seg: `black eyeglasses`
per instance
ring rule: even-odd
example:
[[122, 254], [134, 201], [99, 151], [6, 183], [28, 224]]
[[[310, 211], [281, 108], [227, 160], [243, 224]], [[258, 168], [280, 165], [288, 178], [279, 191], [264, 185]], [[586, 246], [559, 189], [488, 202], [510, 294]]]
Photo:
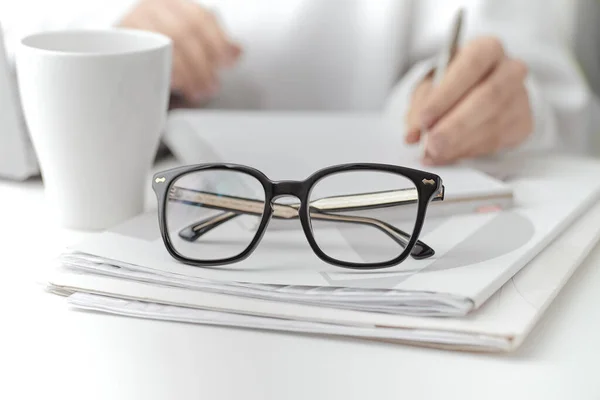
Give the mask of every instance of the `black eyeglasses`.
[[[300, 220], [303, 233], [312, 249], [320, 259], [337, 266], [356, 269], [376, 269], [394, 266], [405, 260], [409, 255], [415, 259], [424, 259], [432, 256], [435, 250], [417, 239], [421, 232], [429, 202], [444, 200], [444, 186], [440, 177], [424, 171], [386, 164], [360, 163], [338, 165], [319, 170], [303, 181], [273, 181], [256, 169], [246, 166], [230, 164], [205, 164], [175, 168], [156, 174], [153, 178], [153, 189], [157, 196], [159, 225], [164, 243], [169, 253], [180, 262], [196, 266], [216, 266], [242, 261], [253, 252], [261, 240], [270, 220]], [[292, 242], [296, 243], [298, 231], [279, 230], [271, 238], [283, 249]]]

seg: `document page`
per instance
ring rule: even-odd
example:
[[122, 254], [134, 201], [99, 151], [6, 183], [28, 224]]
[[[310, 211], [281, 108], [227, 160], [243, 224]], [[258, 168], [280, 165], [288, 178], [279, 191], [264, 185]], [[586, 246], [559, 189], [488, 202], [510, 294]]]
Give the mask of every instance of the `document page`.
[[[319, 293], [319, 301], [329, 301], [339, 294], [353, 295], [360, 292], [364, 299], [389, 291], [398, 301], [393, 304], [395, 312], [466, 314], [479, 306], [590, 207], [600, 197], [600, 183], [587, 179], [588, 174], [600, 173], [597, 163], [583, 161], [577, 162], [567, 158], [554, 158], [551, 163], [542, 159], [528, 161], [527, 173], [512, 182], [518, 201], [514, 208], [507, 211], [428, 219], [420, 239], [434, 248], [437, 253], [429, 259], [417, 260], [410, 258], [395, 267], [371, 271], [346, 270], [326, 263], [317, 258], [308, 245], [301, 230], [268, 231], [252, 256], [238, 263], [212, 268], [202, 268], [181, 264], [168, 254], [162, 242], [155, 213], [145, 214], [69, 249], [71, 263], [77, 264], [77, 253], [100, 258], [108, 264], [124, 267], [128, 270], [177, 280], [192, 285], [208, 280], [215, 285], [252, 288], [254, 294], [269, 297], [274, 295], [301, 296], [309, 302], [311, 297], [302, 293]], [[349, 239], [337, 232], [326, 239], [346, 245]], [[244, 227], [231, 225], [222, 233], [229, 237]], [[368, 252], [375, 245], [365, 238], [364, 246]], [[380, 302], [372, 307], [384, 307]], [[355, 304], [343, 301], [346, 306]], [[359, 252], [365, 249], [350, 249]]]

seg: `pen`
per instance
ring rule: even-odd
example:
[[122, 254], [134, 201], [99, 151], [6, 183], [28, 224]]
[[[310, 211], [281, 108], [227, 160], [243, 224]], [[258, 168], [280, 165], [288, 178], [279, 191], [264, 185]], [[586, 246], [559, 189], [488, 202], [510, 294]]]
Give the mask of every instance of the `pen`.
[[[433, 87], [438, 86], [445, 74], [450, 63], [454, 57], [458, 48], [463, 23], [464, 13], [464, 8], [459, 8], [453, 20], [447, 40], [438, 57], [436, 66], [432, 82]], [[426, 156], [426, 141], [428, 133], [426, 129], [421, 129], [421, 138], [420, 142], [422, 158]]]

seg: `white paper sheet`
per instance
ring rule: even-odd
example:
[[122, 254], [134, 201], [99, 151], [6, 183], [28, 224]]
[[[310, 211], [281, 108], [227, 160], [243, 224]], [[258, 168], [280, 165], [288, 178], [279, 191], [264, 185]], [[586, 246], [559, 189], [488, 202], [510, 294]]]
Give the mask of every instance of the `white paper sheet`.
[[58, 269], [50, 279], [52, 289], [66, 295], [73, 293], [68, 300], [74, 307], [135, 317], [272, 330], [350, 336], [379, 340], [392, 340], [453, 349], [487, 351], [512, 351], [520, 345], [566, 282], [595, 246], [600, 238], [600, 202], [565, 231], [562, 235], [500, 289], [478, 310], [463, 318], [434, 318], [398, 316], [331, 309], [326, 307], [300, 306], [282, 302], [259, 300], [205, 293], [177, 288], [150, 286], [142, 283]]
[[[185, 280], [205, 280], [224, 287], [220, 291], [230, 290], [231, 281], [239, 287], [244, 284], [264, 293], [275, 293], [278, 286], [293, 287], [303, 290], [314, 288], [351, 288], [358, 292], [376, 289], [396, 292], [403, 295], [390, 312], [417, 315], [464, 315], [482, 305], [487, 299], [592, 205], [600, 197], [600, 181], [594, 178], [600, 174], [600, 164], [594, 161], [573, 159], [566, 157], [527, 158], [520, 166], [522, 172], [511, 180], [517, 201], [514, 209], [497, 213], [463, 215], [441, 219], [428, 219], [421, 239], [436, 249], [436, 256], [426, 260], [407, 260], [399, 266], [384, 270], [368, 271], [345, 270], [322, 262], [312, 253], [300, 231], [268, 232], [253, 256], [237, 264], [218, 268], [199, 268], [181, 264], [172, 259], [162, 244], [154, 214], [144, 215], [112, 230], [72, 247], [72, 251], [104, 258], [107, 263], [119, 264], [146, 274]], [[343, 308], [352, 308], [353, 304], [344, 301]], [[265, 285], [277, 286], [265, 292]], [[323, 302], [332, 301], [327, 298], [319, 298]], [[335, 290], [329, 294], [335, 296]]]
[[390, 328], [382, 328], [374, 326], [359, 327], [271, 318], [197, 309], [123, 299], [86, 293], [76, 293], [68, 297], [68, 303], [77, 308], [133, 317], [211, 325], [273, 330], [287, 332], [320, 334], [338, 336], [349, 336], [370, 339], [394, 341], [425, 343], [435, 343], [439, 345], [449, 345], [483, 351], [500, 351], [507, 350], [510, 346], [509, 341], [505, 338], [457, 332], [433, 331], [414, 329]]
[[[169, 113], [165, 130], [165, 140], [178, 159], [187, 164], [214, 162], [226, 162], [248, 165], [258, 169], [274, 180], [301, 180], [320, 169], [338, 164], [363, 162], [388, 163], [419, 169], [424, 169], [442, 176], [446, 185], [446, 201], [434, 204], [430, 207], [429, 216], [437, 216], [471, 212], [483, 206], [495, 205], [507, 209], [513, 205], [511, 187], [500, 180], [469, 166], [459, 165], [449, 167], [441, 166], [424, 168], [420, 161], [419, 146], [408, 146], [404, 143], [402, 128], [397, 122], [385, 118], [379, 113], [315, 112], [296, 112], [185, 110], [179, 109]], [[286, 229], [290, 224], [273, 221], [271, 229]]]
[[445, 294], [427, 293], [413, 293], [382, 289], [368, 289], [337, 287], [312, 287], [281, 285], [268, 285], [248, 284], [232, 282], [228, 283], [216, 282], [195, 278], [184, 278], [167, 274], [156, 274], [139, 270], [134, 266], [116, 262], [107, 263], [105, 259], [84, 254], [64, 254], [60, 259], [62, 265], [78, 271], [161, 285], [246, 297], [320, 305], [356, 310], [409, 315], [431, 316], [442, 315], [465, 315], [474, 307], [470, 300]]

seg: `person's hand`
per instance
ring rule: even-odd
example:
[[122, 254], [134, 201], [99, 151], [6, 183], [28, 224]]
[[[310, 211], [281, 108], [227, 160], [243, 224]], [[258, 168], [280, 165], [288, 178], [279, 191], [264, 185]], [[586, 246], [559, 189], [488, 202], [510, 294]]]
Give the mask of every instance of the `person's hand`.
[[183, 96], [188, 102], [197, 103], [212, 97], [219, 89], [218, 69], [233, 65], [241, 53], [241, 48], [228, 38], [219, 25], [217, 20], [211, 12], [190, 0], [141, 0], [120, 22], [118, 26], [157, 32], [164, 34], [173, 40], [173, 60], [171, 86], [172, 91]]
[[405, 139], [406, 143], [418, 143], [422, 127], [429, 130], [426, 140], [426, 155], [423, 162], [430, 165], [449, 164], [463, 159], [489, 155], [504, 149], [513, 148], [521, 144], [532, 132], [533, 120], [528, 97], [524, 82], [527, 72], [525, 63], [507, 56], [500, 41], [492, 37], [483, 37], [474, 40], [458, 51], [447, 72], [438, 86], [433, 87], [430, 76], [421, 82], [413, 93], [409, 110], [407, 114], [407, 131]]

